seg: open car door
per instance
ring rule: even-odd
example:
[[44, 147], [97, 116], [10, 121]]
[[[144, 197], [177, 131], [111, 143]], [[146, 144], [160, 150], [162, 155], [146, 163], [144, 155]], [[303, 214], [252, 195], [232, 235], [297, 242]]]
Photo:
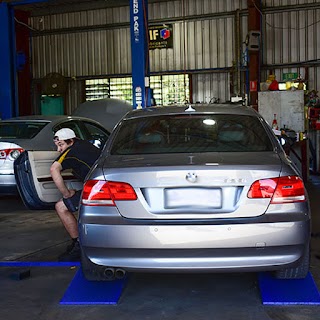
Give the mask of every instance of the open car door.
[[[50, 167], [54, 160], [58, 157], [59, 153], [56, 151], [25, 151], [14, 161], [14, 172], [18, 190], [24, 204], [27, 208], [33, 210], [54, 209], [55, 204], [62, 196], [52, 179], [50, 172]], [[78, 190], [82, 188], [82, 183], [73, 176], [71, 172], [65, 171], [62, 174], [65, 182], [68, 188]]]

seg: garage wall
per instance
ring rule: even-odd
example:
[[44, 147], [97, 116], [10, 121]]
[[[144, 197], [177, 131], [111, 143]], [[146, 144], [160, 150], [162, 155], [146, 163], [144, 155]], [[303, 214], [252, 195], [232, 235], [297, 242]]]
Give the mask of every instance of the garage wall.
[[266, 6], [264, 17], [262, 21], [263, 35], [263, 54], [262, 59], [264, 67], [262, 74], [262, 82], [266, 79], [269, 73], [274, 73], [278, 80], [282, 80], [282, 73], [297, 72], [301, 77], [308, 80], [308, 87], [310, 90], [315, 89], [320, 90], [320, 73], [317, 72], [320, 66], [320, 1], [312, 1], [265, 0]]
[[[174, 28], [174, 49], [150, 50], [150, 70], [152, 74], [163, 73], [182, 73], [187, 72], [192, 74], [193, 101], [206, 101], [217, 96], [222, 101], [230, 100], [230, 71], [235, 58], [235, 32], [240, 32], [240, 41], [244, 43], [247, 33], [247, 0], [178, 0], [149, 3], [149, 23], [172, 23]], [[131, 52], [129, 20], [130, 22], [129, 6], [32, 17], [29, 24], [35, 29], [32, 34], [32, 70], [34, 79], [40, 79], [52, 72], [58, 72], [75, 82], [94, 77], [131, 75]], [[283, 72], [296, 72], [308, 78], [309, 89], [319, 88], [320, 82], [318, 70], [320, 54], [320, 23], [316, 23], [320, 16], [320, 2], [311, 0], [262, 0], [262, 30], [263, 44], [261, 57], [262, 67], [261, 80], [264, 81], [269, 73], [275, 73], [279, 81]], [[66, 105], [68, 111], [81, 102], [82, 93], [73, 91], [69, 88], [84, 88], [74, 83], [68, 86], [68, 100], [74, 105]], [[235, 11], [239, 12], [240, 28], [235, 25]], [[245, 46], [242, 44], [242, 56], [245, 56]], [[244, 80], [240, 89], [244, 92], [245, 85]]]
[[213, 103], [218, 98], [220, 102], [224, 102], [230, 98], [230, 77], [229, 73], [204, 73], [192, 75], [193, 91], [193, 103]]
[[[52, 72], [59, 72], [68, 77], [73, 77], [127, 74], [131, 73], [131, 51], [129, 21], [129, 6], [124, 7], [112, 8], [72, 13], [60, 14], [31, 18], [30, 25], [37, 31], [33, 32], [32, 41], [32, 58], [33, 74], [35, 78], [41, 78]], [[150, 64], [151, 72], [179, 71], [231, 67], [234, 53], [234, 18], [235, 10], [245, 8], [246, 1], [221, 0], [213, 1], [204, 0], [192, 1], [181, 0], [149, 4], [149, 23], [169, 22], [174, 24], [174, 49], [150, 50]]]
[[[79, 12], [32, 17], [29, 22], [35, 30], [32, 34], [32, 70], [34, 79], [40, 79], [53, 72], [57, 72], [73, 81], [80, 81], [85, 78], [127, 75], [131, 74], [131, 55], [129, 6], [85, 11]], [[193, 72], [194, 101], [205, 101], [206, 97], [220, 93], [219, 98], [223, 101], [229, 100], [228, 80], [228, 74], [234, 59], [234, 50], [235, 10], [244, 10], [246, 6], [246, 0], [219, 0], [215, 1], [205, 0], [192, 1], [181, 0], [149, 4], [149, 23], [167, 22], [173, 24], [174, 32], [174, 49], [150, 50], [150, 70], [152, 74], [172, 72], [170, 73]], [[69, 90], [68, 95], [76, 95], [69, 100], [76, 104], [81, 101], [76, 100], [83, 95]], [[204, 77], [209, 80], [209, 84], [205, 84], [205, 90], [200, 92], [195, 89], [204, 87], [203, 82]], [[247, 33], [245, 25], [241, 38]], [[214, 88], [212, 93], [208, 92], [208, 88]], [[67, 110], [72, 110], [73, 106], [67, 106]], [[201, 75], [204, 71], [212, 74]], [[220, 80], [227, 81], [221, 84]], [[220, 87], [224, 89], [214, 89]]]

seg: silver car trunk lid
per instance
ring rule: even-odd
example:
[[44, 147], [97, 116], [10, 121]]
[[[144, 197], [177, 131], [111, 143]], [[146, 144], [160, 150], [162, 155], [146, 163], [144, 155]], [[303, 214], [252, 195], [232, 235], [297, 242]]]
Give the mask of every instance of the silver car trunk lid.
[[107, 180], [127, 182], [136, 190], [138, 201], [117, 201], [116, 204], [121, 216], [131, 219], [199, 219], [252, 217], [264, 214], [268, 207], [271, 199], [247, 199], [247, 193], [252, 183], [257, 180], [279, 176], [282, 164], [278, 155], [274, 152], [242, 153], [232, 153], [180, 154], [130, 156], [109, 156], [104, 164], [104, 178]]

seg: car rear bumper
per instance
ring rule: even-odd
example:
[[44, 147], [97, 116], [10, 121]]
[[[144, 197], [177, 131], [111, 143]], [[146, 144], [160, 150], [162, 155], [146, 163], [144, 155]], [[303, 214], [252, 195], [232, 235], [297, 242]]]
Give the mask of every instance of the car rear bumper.
[[208, 272], [231, 272], [250, 271], [252, 272], [274, 270], [292, 266], [302, 257], [305, 249], [305, 245], [298, 245], [300, 246], [264, 248], [266, 249], [248, 248], [211, 249], [193, 250], [187, 249], [183, 250], [171, 249], [157, 250], [139, 249], [141, 250], [127, 249], [110, 249], [92, 248], [84, 247], [84, 251], [87, 257], [94, 263], [101, 266], [122, 268], [128, 271], [153, 271], [164, 272], [168, 271], [191, 272], [207, 271]]
[[0, 194], [18, 194], [17, 185], [16, 187], [16, 182], [14, 174], [1, 174], [0, 172]]
[[308, 246], [310, 234], [310, 221], [300, 221], [298, 222], [288, 222], [242, 225], [193, 225], [187, 226], [167, 225], [147, 226], [125, 225], [81, 225], [80, 232], [81, 245], [84, 253], [92, 262], [98, 265], [123, 268], [129, 271], [188, 271], [244, 271], [275, 270], [282, 267], [294, 265], [303, 255]]

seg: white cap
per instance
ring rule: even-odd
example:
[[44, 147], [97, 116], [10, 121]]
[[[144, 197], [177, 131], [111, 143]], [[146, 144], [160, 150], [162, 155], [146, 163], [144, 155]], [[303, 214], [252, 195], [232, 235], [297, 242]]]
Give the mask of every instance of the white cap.
[[76, 138], [75, 132], [72, 129], [68, 128], [64, 128], [57, 131], [54, 136], [54, 139], [62, 140], [66, 140], [74, 138]]

